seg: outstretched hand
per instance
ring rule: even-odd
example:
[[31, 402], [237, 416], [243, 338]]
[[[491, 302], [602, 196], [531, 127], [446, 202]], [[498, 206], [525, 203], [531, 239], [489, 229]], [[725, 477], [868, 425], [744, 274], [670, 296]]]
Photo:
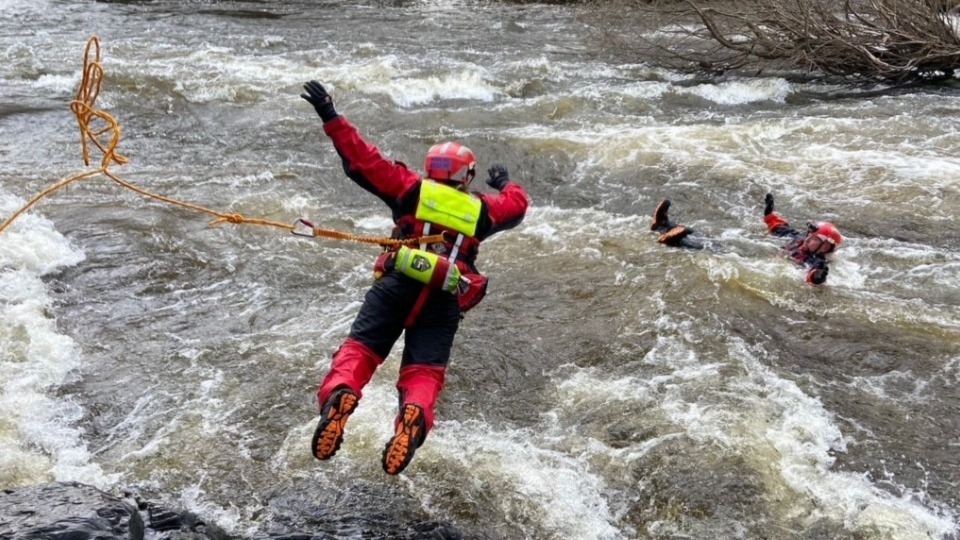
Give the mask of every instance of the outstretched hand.
[[502, 191], [509, 181], [509, 176], [507, 168], [500, 164], [493, 164], [488, 170], [489, 177], [486, 181], [487, 184], [498, 191]]
[[299, 95], [312, 105], [324, 123], [325, 123], [339, 116], [334, 107], [332, 98], [321, 83], [315, 80], [305, 83], [303, 87], [306, 93]]
[[774, 196], [770, 193], [766, 193], [765, 199], [764, 216], [766, 216], [774, 212]]

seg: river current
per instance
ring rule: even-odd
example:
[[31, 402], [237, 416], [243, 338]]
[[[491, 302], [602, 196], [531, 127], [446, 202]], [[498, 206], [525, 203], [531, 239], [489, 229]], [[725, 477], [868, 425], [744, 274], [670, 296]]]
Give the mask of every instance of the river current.
[[[676, 73], [593, 55], [596, 28], [578, 7], [443, 0], [391, 2], [292, 2], [0, 0], [0, 220], [56, 181], [83, 170], [77, 127], [68, 107], [80, 81], [85, 43], [95, 34], [103, 46], [104, 87], [98, 103], [123, 126], [119, 151], [131, 160], [112, 172], [152, 191], [212, 208], [285, 222], [306, 216], [320, 226], [368, 236], [388, 236], [391, 224], [386, 206], [348, 180], [312, 108], [298, 96], [306, 80], [326, 83], [339, 110], [388, 155], [418, 169], [433, 142], [458, 139], [476, 152], [480, 172], [499, 162], [531, 193], [531, 208], [523, 224], [482, 244], [479, 265], [490, 278], [489, 296], [461, 322], [435, 428], [404, 475], [389, 478], [379, 467], [380, 452], [391, 433], [400, 343], [372, 380], [335, 459], [318, 463], [307, 451], [317, 417], [316, 388], [371, 282], [375, 245], [297, 237], [276, 228], [210, 223], [209, 216], [141, 197], [99, 176], [47, 196], [0, 236], [0, 489], [68, 479], [116, 492], [131, 488], [198, 514], [239, 537], [299, 532], [346, 538], [432, 538], [428, 524], [445, 523], [468, 538], [511, 539], [769, 538], [956, 539], [960, 533], [960, 227], [960, 95], [955, 89], [846, 96], [841, 89], [768, 78], [701, 82]], [[763, 197], [769, 191], [792, 224], [828, 218], [845, 234], [824, 287], [808, 286], [762, 223]], [[659, 245], [649, 229], [651, 211], [662, 198], [672, 199], [671, 216], [702, 233], [710, 249], [690, 252]]]

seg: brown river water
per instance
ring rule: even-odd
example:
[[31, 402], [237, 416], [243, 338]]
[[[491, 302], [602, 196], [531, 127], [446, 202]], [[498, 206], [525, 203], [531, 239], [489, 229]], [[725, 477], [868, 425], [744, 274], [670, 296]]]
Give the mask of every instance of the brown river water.
[[[948, 89], [850, 96], [842, 89], [769, 78], [698, 82], [642, 63], [613, 63], [596, 55], [580, 7], [439, 0], [404, 2], [121, 2], [2, 0], [0, 9], [0, 218], [6, 218], [43, 188], [84, 168], [70, 102], [77, 90], [87, 38], [99, 35], [106, 75], [99, 104], [123, 125], [120, 149], [131, 161], [113, 172], [143, 187], [203, 206], [286, 222], [307, 216], [321, 226], [364, 235], [388, 235], [391, 224], [386, 206], [348, 180], [311, 107], [299, 97], [303, 82], [317, 78], [330, 88], [339, 109], [388, 155], [417, 168], [431, 143], [455, 138], [475, 150], [480, 170], [501, 162], [530, 193], [532, 205], [523, 224], [484, 243], [478, 264], [491, 280], [489, 296], [461, 322], [435, 429], [403, 475], [388, 478], [379, 467], [380, 451], [391, 434], [399, 344], [367, 389], [336, 458], [318, 463], [307, 450], [317, 416], [316, 388], [370, 284], [375, 245], [296, 237], [275, 228], [228, 224], [212, 227], [208, 216], [143, 198], [102, 178], [81, 181], [44, 199], [0, 236], [0, 489], [70, 479], [113, 491], [134, 489], [200, 515], [240, 538], [297, 532], [333, 538], [432, 538], [428, 524], [443, 523], [470, 539], [599, 539], [690, 538], [956, 539], [960, 533], [960, 147], [960, 92]], [[811, 287], [766, 232], [761, 217], [764, 194], [774, 192], [778, 211], [797, 225], [819, 218], [832, 220], [846, 236], [824, 287]], [[649, 229], [652, 208], [665, 196], [674, 201], [670, 216], [697, 229], [711, 248], [693, 252], [658, 245]]]

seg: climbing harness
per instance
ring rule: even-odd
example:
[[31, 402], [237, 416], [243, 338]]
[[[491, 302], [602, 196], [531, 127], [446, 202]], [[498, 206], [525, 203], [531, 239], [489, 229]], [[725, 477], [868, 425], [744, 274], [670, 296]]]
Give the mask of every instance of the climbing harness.
[[217, 217], [209, 224], [213, 226], [226, 222], [237, 224], [243, 223], [276, 227], [288, 230], [299, 236], [328, 238], [374, 244], [389, 247], [443, 242], [443, 235], [438, 235], [399, 239], [359, 235], [317, 227], [307, 219], [299, 218], [291, 224], [260, 218], [251, 218], [235, 213], [226, 213], [195, 204], [160, 195], [139, 187], [119, 177], [109, 170], [111, 164], [123, 165], [130, 160], [116, 151], [121, 133], [121, 127], [113, 116], [95, 106], [102, 87], [104, 71], [101, 62], [101, 48], [98, 36], [92, 36], [87, 43], [84, 55], [83, 75], [76, 97], [71, 103], [70, 107], [78, 122], [84, 165], [90, 166], [91, 145], [95, 147], [102, 153], [100, 168], [71, 176], [53, 184], [36, 195], [0, 225], [0, 234], [19, 216], [49, 194], [76, 181], [101, 175], [128, 189], [150, 198], [211, 215]]

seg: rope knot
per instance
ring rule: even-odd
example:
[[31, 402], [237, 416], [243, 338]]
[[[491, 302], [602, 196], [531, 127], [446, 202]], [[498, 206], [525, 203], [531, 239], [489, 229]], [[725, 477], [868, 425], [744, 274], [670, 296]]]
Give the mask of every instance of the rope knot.
[[[242, 224], [247, 220], [240, 214], [217, 214], [218, 218], [214, 220], [209, 224], [212, 226], [216, 226], [226, 222], [237, 224]], [[169, 201], [186, 206], [193, 207], [193, 205], [188, 205], [171, 200]], [[202, 210], [213, 212], [206, 209]]]

